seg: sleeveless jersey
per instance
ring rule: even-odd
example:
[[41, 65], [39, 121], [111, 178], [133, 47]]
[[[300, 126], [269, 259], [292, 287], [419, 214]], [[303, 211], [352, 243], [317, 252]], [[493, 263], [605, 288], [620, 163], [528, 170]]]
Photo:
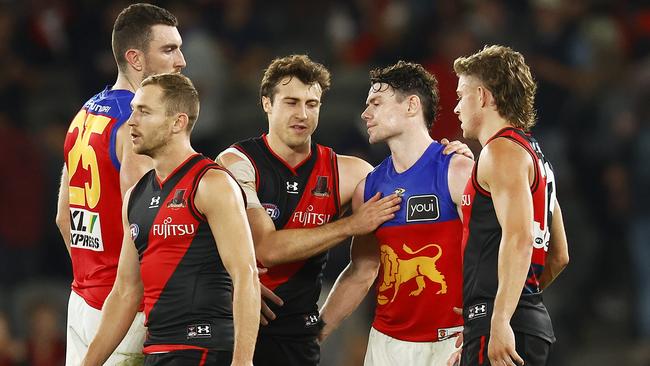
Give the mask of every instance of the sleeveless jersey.
[[64, 143], [64, 157], [69, 179], [69, 197], [71, 232], [70, 244], [73, 272], [72, 289], [91, 306], [100, 310], [115, 281], [117, 267], [123, 236], [121, 211], [122, 201], [119, 176], [120, 164], [115, 149], [116, 134], [118, 130], [131, 114], [130, 102], [135, 94], [126, 90], [111, 90], [107, 88], [86, 102], [70, 124]]
[[[490, 193], [483, 189], [477, 181], [478, 159], [471, 178], [465, 189], [462, 208], [464, 217], [463, 240], [463, 270], [464, 280], [463, 295], [464, 299], [463, 308], [465, 323], [465, 340], [489, 333], [494, 300], [498, 286], [498, 254], [502, 231], [497, 218]], [[538, 336], [550, 342], [555, 341], [550, 317], [542, 301], [539, 279], [543, 271], [549, 243], [553, 209], [555, 204], [555, 187], [553, 171], [551, 166], [544, 156], [537, 142], [532, 136], [514, 128], [504, 128], [487, 141], [487, 143], [497, 138], [506, 138], [517, 143], [529, 153], [534, 163], [534, 180], [530, 188], [533, 200], [534, 227], [533, 250], [528, 276], [516, 309], [511, 320], [513, 330]]]
[[187, 159], [164, 182], [159, 180], [154, 169], [147, 173], [135, 186], [129, 200], [128, 213], [131, 235], [138, 250], [141, 274], [144, 287], [144, 308], [148, 330], [144, 352], [149, 353], [197, 347], [215, 350], [233, 351], [232, 282], [220, 258], [212, 232], [206, 218], [194, 206], [195, 193], [200, 180], [209, 169], [222, 169], [212, 161], [197, 153]]
[[[239, 142], [232, 146], [246, 155], [254, 166], [256, 177], [256, 189], [259, 200], [273, 221], [276, 229], [312, 228], [325, 224], [338, 218], [340, 210], [337, 157], [331, 148], [312, 143], [310, 156], [293, 168], [271, 150], [264, 136]], [[268, 334], [301, 335], [316, 335], [318, 331], [318, 312], [317, 303], [321, 290], [323, 271], [327, 258], [327, 251], [306, 260], [273, 266], [260, 277], [263, 284], [274, 291], [284, 302], [284, 306], [278, 307], [271, 303], [268, 304], [278, 317], [268, 325], [260, 328], [260, 332]]]
[[443, 146], [434, 141], [414, 165], [402, 173], [397, 173], [390, 155], [366, 177], [364, 196], [365, 202], [378, 192], [384, 196], [397, 192], [403, 196], [401, 206], [394, 218], [381, 225], [375, 233], [380, 249], [380, 268], [377, 280], [377, 300], [373, 327], [382, 333], [401, 340], [416, 342], [432, 342], [442, 340], [461, 330], [462, 318], [451, 310], [462, 303], [461, 246], [462, 226], [456, 206], [451, 197], [448, 185], [448, 170], [452, 155], [442, 155]]

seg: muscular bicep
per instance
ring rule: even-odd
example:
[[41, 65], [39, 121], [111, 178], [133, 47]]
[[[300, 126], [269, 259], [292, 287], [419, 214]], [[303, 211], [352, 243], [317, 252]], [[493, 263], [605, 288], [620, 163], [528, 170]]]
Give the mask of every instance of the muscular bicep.
[[236, 182], [226, 172], [213, 170], [206, 173], [199, 184], [195, 198], [196, 207], [205, 215], [209, 224], [224, 266], [231, 276], [235, 276], [240, 270], [249, 269], [255, 266], [253, 243], [242, 195]]
[[116, 150], [120, 164], [120, 186], [122, 195], [140, 179], [146, 173], [153, 168], [153, 160], [147, 156], [136, 154], [133, 150], [133, 145], [130, 139], [128, 124], [124, 123], [118, 130], [116, 140]]
[[530, 189], [531, 181], [532, 159], [526, 151], [513, 142], [503, 139], [497, 139], [488, 145], [489, 149], [487, 153], [481, 155], [478, 168], [478, 179], [488, 187], [494, 204], [496, 215], [503, 232], [504, 237], [512, 234], [528, 236], [532, 235], [533, 211], [532, 193]]
[[354, 191], [351, 202], [353, 212], [356, 212], [359, 208], [365, 201], [364, 199], [365, 185], [366, 180], [364, 176], [357, 184], [354, 190]]
[[264, 240], [271, 234], [276, 231], [275, 225], [270, 217], [264, 208], [248, 208], [246, 212], [254, 242], [256, 247], [263, 244]]
[[342, 155], [338, 155], [339, 189], [341, 206], [345, 206], [349, 205], [359, 182], [365, 179], [368, 174], [372, 171], [373, 167], [365, 161], [356, 157]]
[[143, 286], [141, 278], [140, 266], [138, 252], [132, 237], [128, 217], [128, 203], [130, 196], [131, 190], [127, 190], [123, 204], [122, 213], [123, 228], [124, 232], [115, 285], [118, 291], [124, 291], [128, 289], [143, 292]]
[[448, 187], [451, 197], [457, 208], [459, 215], [462, 220], [462, 212], [461, 208], [462, 196], [466, 187], [467, 183], [471, 177], [474, 161], [462, 155], [454, 155], [451, 160], [448, 172]]

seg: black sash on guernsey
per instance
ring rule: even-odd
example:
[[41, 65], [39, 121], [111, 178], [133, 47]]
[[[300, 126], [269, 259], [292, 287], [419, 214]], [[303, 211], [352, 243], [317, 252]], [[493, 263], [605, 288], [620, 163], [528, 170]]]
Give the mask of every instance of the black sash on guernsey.
[[[472, 339], [489, 333], [491, 319], [498, 286], [498, 256], [502, 230], [497, 218], [491, 195], [480, 186], [477, 179], [478, 159], [464, 193], [463, 203], [464, 227], [463, 250], [463, 296], [464, 334], [466, 342]], [[537, 336], [549, 342], [555, 341], [551, 319], [543, 302], [539, 281], [545, 262], [552, 218], [551, 207], [555, 199], [553, 171], [535, 139], [521, 130], [512, 128], [505, 128], [492, 137], [487, 143], [497, 138], [506, 138], [518, 144], [528, 152], [533, 162], [535, 175], [534, 180], [530, 187], [533, 200], [533, 213], [535, 224], [535, 233], [530, 268], [522, 293], [510, 323], [514, 331]]]
[[[237, 142], [233, 147], [244, 153], [254, 165], [256, 176], [256, 187], [258, 198], [273, 221], [277, 230], [292, 228], [306, 228], [319, 226], [338, 218], [340, 211], [340, 201], [338, 187], [338, 171], [336, 155], [330, 148], [315, 144], [311, 145], [311, 155], [297, 167], [291, 167], [268, 147], [265, 136]], [[274, 266], [260, 278], [262, 282], [284, 300], [284, 305], [280, 308], [268, 303], [278, 317], [267, 326], [260, 327], [260, 334], [295, 336], [309, 335], [314, 337], [319, 332], [317, 301], [320, 295], [322, 280], [322, 272], [327, 260], [327, 253], [323, 253], [302, 261]]]
[[233, 352], [232, 282], [220, 258], [213, 235], [205, 218], [194, 206], [195, 191], [201, 178], [209, 169], [222, 169], [211, 160], [197, 153], [187, 159], [162, 183], [158, 178], [154, 170], [150, 171], [137, 183], [131, 194], [128, 209], [130, 230], [139, 254], [144, 291], [144, 299], [148, 330], [144, 353], [164, 352], [185, 349], [203, 349]]

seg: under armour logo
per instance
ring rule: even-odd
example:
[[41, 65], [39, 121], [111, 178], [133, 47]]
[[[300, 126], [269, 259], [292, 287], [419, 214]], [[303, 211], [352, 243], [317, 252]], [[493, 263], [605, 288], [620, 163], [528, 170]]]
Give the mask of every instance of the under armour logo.
[[472, 320], [479, 317], [483, 317], [487, 315], [487, 304], [485, 303], [481, 303], [471, 306], [469, 309], [468, 320]]
[[297, 194], [298, 192], [298, 182], [286, 182], [287, 192], [288, 193], [293, 194]]
[[315, 325], [318, 324], [319, 319], [317, 314], [310, 314], [305, 316], [305, 327], [310, 327]]
[[191, 325], [187, 327], [187, 339], [198, 338], [211, 338], [211, 325], [209, 324], [201, 324], [197, 325]]
[[155, 196], [157, 197], [152, 197], [151, 202], [149, 208], [154, 208], [159, 207], [160, 201], [160, 196]]

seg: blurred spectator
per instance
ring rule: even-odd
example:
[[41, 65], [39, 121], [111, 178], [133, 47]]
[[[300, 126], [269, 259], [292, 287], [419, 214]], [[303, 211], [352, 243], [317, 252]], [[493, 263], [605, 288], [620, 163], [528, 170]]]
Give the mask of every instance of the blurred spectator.
[[24, 345], [13, 338], [10, 329], [10, 325], [8, 319], [4, 313], [0, 311], [0, 366], [10, 366], [19, 365], [24, 357]]
[[30, 366], [57, 366], [65, 364], [65, 342], [64, 335], [58, 322], [60, 310], [50, 303], [46, 301], [42, 301], [31, 305], [29, 312], [29, 333], [26, 341], [27, 355], [27, 361]]

